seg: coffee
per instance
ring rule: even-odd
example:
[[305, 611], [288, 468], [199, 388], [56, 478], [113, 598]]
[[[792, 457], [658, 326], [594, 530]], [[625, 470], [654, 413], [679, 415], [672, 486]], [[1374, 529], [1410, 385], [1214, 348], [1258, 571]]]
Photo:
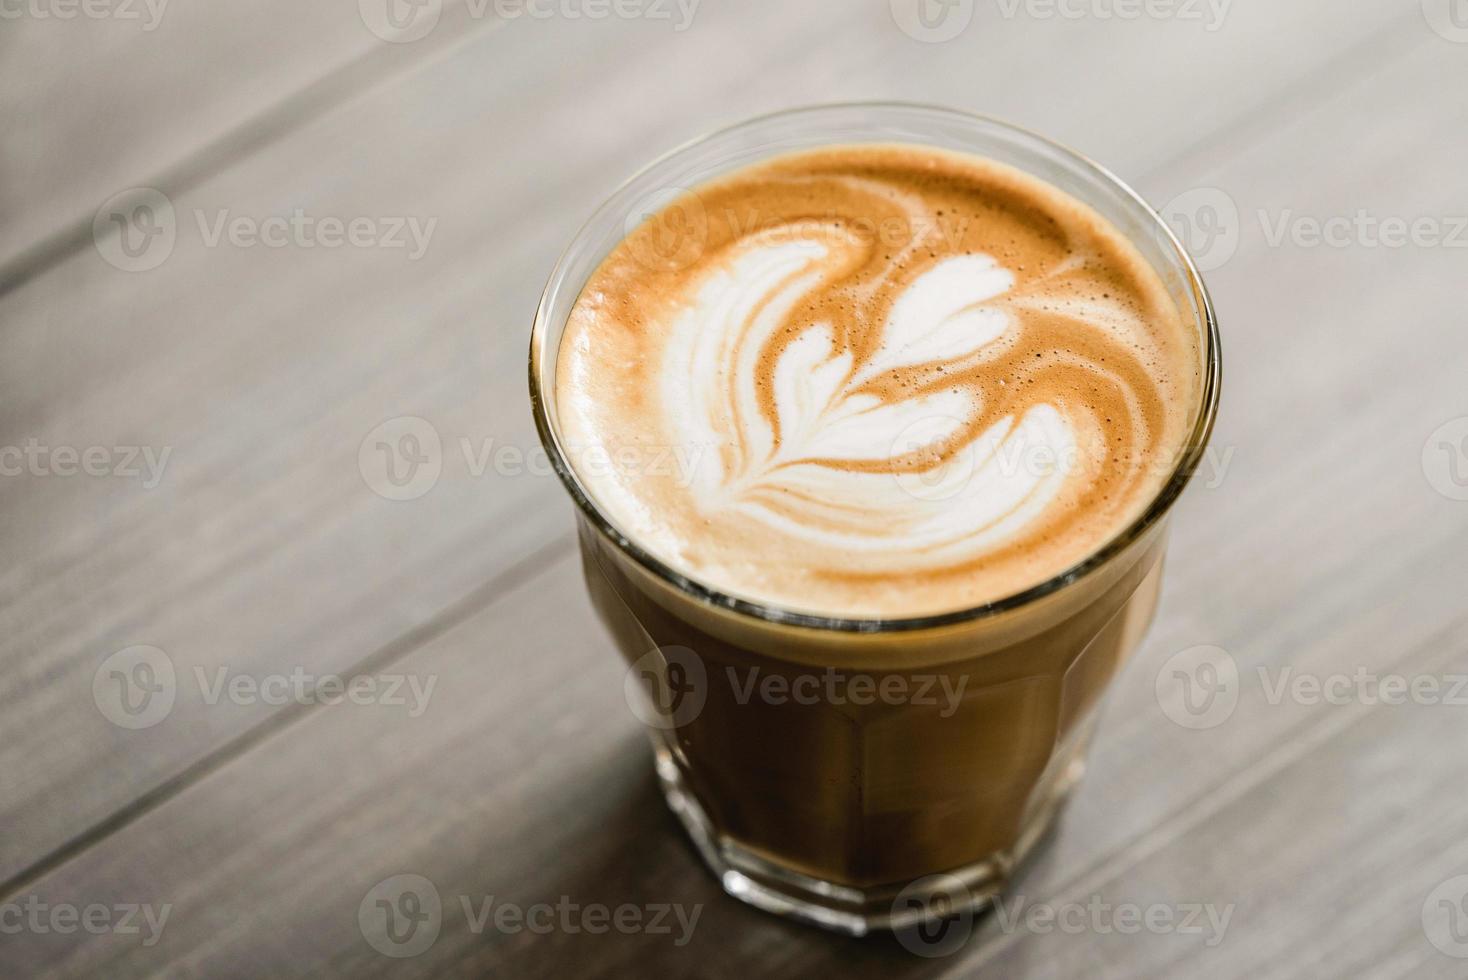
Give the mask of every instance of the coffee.
[[[594, 450], [631, 464], [581, 468], [592, 495], [633, 539], [676, 570], [721, 592], [784, 609], [836, 617], [907, 618], [976, 607], [1022, 591], [1074, 566], [1135, 520], [1171, 474], [1196, 414], [1201, 367], [1196, 332], [1137, 249], [1092, 209], [1048, 184], [992, 161], [924, 148], [894, 145], [835, 147], [780, 157], [699, 187], [634, 229], [591, 276], [574, 310], [559, 353], [560, 421], [573, 461]], [[682, 465], [654, 468], [659, 450]]]
[[[581, 551], [590, 597], [625, 658], [637, 715], [650, 725], [665, 796], [725, 888], [744, 901], [851, 933], [902, 925], [994, 894], [1041, 836], [1079, 775], [1107, 688], [1150, 624], [1159, 595], [1168, 511], [1205, 446], [1217, 401], [1217, 341], [1204, 288], [1155, 213], [1089, 161], [1003, 124], [932, 108], [870, 105], [799, 110], [732, 128], [673, 154], [628, 185], [588, 224], [551, 279], [532, 340], [531, 385], [539, 431], [579, 509]], [[867, 131], [942, 144], [849, 143]]]

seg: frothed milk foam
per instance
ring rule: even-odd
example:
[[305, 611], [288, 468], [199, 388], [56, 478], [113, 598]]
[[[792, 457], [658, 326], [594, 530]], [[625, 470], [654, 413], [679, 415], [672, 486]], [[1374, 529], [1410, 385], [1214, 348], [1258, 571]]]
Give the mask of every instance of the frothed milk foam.
[[[695, 189], [632, 231], [592, 276], [576, 304], [558, 354], [559, 417], [571, 461], [596, 501], [631, 538], [679, 572], [727, 594], [796, 611], [852, 618], [908, 618], [969, 608], [1019, 593], [1076, 565], [1139, 517], [1168, 478], [1195, 419], [1201, 381], [1198, 340], [1151, 266], [1119, 232], [1091, 208], [1042, 181], [995, 162], [924, 147], [868, 144], [777, 157]], [[582, 465], [594, 448], [600, 465]]]

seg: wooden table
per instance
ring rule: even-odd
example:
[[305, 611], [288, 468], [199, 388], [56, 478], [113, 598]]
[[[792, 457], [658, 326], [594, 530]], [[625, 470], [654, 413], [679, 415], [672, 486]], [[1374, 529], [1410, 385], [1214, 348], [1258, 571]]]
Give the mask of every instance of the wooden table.
[[[35, 0], [0, 24], [0, 554], [0, 976], [471, 975], [532, 976], [1465, 977], [1468, 951], [1468, 696], [1455, 685], [1468, 663], [1468, 421], [1468, 231], [1468, 13], [1462, 0], [1254, 0], [1135, 9], [1127, 0], [962, 0], [936, 28], [903, 32], [885, 0], [706, 0], [687, 24], [675, 4], [647, 1], [597, 19], [598, 1], [537, 4], [430, 0], [393, 36], [383, 0], [300, 2], [104, 4], [66, 20], [67, 0]], [[1008, 916], [985, 915], [951, 955], [919, 957], [888, 936], [853, 941], [790, 924], [723, 897], [666, 812], [610, 646], [591, 616], [578, 576], [569, 505], [537, 456], [523, 379], [531, 313], [557, 253], [608, 190], [654, 153], [717, 125], [790, 104], [868, 98], [942, 102], [1016, 120], [1102, 159], [1195, 233], [1221, 313], [1227, 376], [1215, 461], [1179, 506], [1162, 616], [1113, 696], [1086, 781], [1053, 842], [1016, 884]], [[405, 874], [430, 880], [442, 904], [433, 943], [410, 958], [383, 955], [358, 923]], [[479, 919], [490, 906], [697, 907], [692, 937], [643, 928], [591, 934], [577, 911], [545, 933]], [[401, 416], [425, 419], [441, 443], [419, 484], [386, 487], [368, 435]], [[1221, 647], [1227, 710], [1190, 716], [1172, 686], [1180, 652]], [[1129, 926], [1123, 909], [1227, 914], [1226, 931]], [[377, 686], [357, 703], [322, 704], [333, 676]]]

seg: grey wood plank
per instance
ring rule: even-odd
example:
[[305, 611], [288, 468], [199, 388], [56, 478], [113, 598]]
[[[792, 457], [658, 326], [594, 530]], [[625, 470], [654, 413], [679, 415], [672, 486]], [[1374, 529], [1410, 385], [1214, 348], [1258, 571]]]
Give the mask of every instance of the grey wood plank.
[[[573, 151], [582, 139], [620, 142], [614, 92], [552, 112], [502, 96], [504, 77], [555, 77], [572, 86], [617, 73], [627, 45], [671, 43], [660, 24], [620, 24], [622, 42], [607, 48], [608, 31], [526, 23], [531, 38], [491, 39], [399, 90], [325, 118], [304, 143], [263, 154], [177, 202], [179, 207], [262, 216], [307, 206], [321, 216], [403, 215], [441, 220], [434, 246], [416, 265], [395, 252], [210, 248], [188, 236], [156, 272], [130, 276], [83, 255], [7, 296], [4, 444], [176, 446], [168, 481], [147, 491], [135, 480], [8, 478], [2, 533], [7, 553], [23, 556], [2, 573], [6, 720], [35, 738], [5, 741], [5, 769], [25, 774], [0, 800], [7, 826], [0, 869], [8, 876], [271, 714], [272, 705], [207, 705], [197, 684], [188, 683], [166, 724], [145, 731], [121, 732], [88, 703], [94, 675], [108, 653], [142, 642], [163, 648], [187, 683], [196, 669], [270, 673], [341, 671], [425, 621], [540, 547], [565, 519], [540, 503], [557, 491], [544, 471], [474, 475], [459, 440], [532, 454], [535, 445], [524, 394], [524, 349], [540, 280], [607, 182]], [[384, 418], [428, 416], [446, 441], [445, 473], [430, 495], [411, 503], [385, 500], [368, 490], [358, 464], [359, 446]], [[706, 53], [737, 33], [698, 35]], [[619, 149], [629, 165], [646, 151], [629, 142]], [[736, 29], [760, 31], [757, 22], [737, 18]], [[478, 98], [445, 100], [462, 89]], [[728, 83], [708, 78], [708, 93]]]
[[[479, 420], [519, 411], [520, 341], [511, 360], [497, 352], [525, 330], [523, 321], [484, 329], [480, 309], [510, 310], [510, 297], [569, 233], [569, 227], [544, 228], [533, 209], [577, 183], [575, 163], [544, 151], [586, 139], [591, 121], [615, 108], [616, 97], [533, 123], [512, 115], [506, 122], [539, 152], [516, 146], [541, 172], [520, 163], [520, 196], [506, 220], [459, 228], [453, 257], [426, 276], [407, 277], [378, 255], [344, 270], [303, 252], [279, 260], [254, 254], [224, 271], [211, 267], [213, 255], [180, 250], [160, 272], [184, 268], [166, 296], [134, 286], [139, 277], [116, 277], [102, 285], [62, 269], [18, 294], [35, 324], [17, 348], [34, 359], [16, 366], [14, 389], [53, 433], [108, 415], [119, 418], [115, 432], [181, 433], [177, 445], [203, 445], [194, 473], [165, 505], [153, 498], [100, 500], [56, 479], [19, 500], [14, 512], [33, 519], [5, 527], [37, 561], [6, 579], [18, 601], [5, 607], [18, 634], [22, 672], [5, 691], [8, 717], [35, 734], [16, 749], [15, 760], [43, 753], [25, 769], [30, 810], [28, 848], [69, 832], [55, 818], [60, 805], [93, 820], [133, 793], [259, 721], [265, 711], [182, 704], [155, 733], [119, 733], [99, 724], [89, 700], [91, 676], [104, 653], [133, 642], [161, 642], [183, 667], [225, 665], [252, 673], [301, 665], [314, 670], [343, 670], [400, 631], [409, 630], [564, 526], [561, 514], [527, 504], [550, 493], [545, 480], [492, 481], [495, 491], [513, 483], [514, 502], [479, 515], [469, 502], [485, 495], [485, 483], [449, 473], [427, 500], [443, 508], [428, 517], [422, 501], [390, 508], [363, 491], [354, 451], [369, 428], [390, 412], [411, 410], [430, 415], [444, 432], [499, 435]], [[56, 362], [55, 352], [82, 336], [99, 309], [135, 309], [125, 326], [132, 344], [111, 335], [87, 339], [61, 378], [84, 402], [75, 408], [45, 399], [29, 368]], [[216, 201], [252, 208], [302, 164], [299, 148], [250, 162], [248, 176], [222, 175]], [[341, 172], [383, 133], [346, 112], [337, 129], [327, 119], [310, 150], [323, 175]], [[87, 514], [97, 506], [116, 507], [136, 538], [121, 549], [74, 537], [51, 553], [41, 549], [68, 515]], [[391, 191], [424, 160], [405, 151], [344, 202], [372, 200], [382, 214], [394, 203], [419, 204], [411, 194]], [[514, 193], [439, 164], [447, 179], [422, 193], [441, 203], [474, 200], [487, 210]], [[423, 76], [419, 95], [395, 94], [402, 105], [424, 104], [482, 66], [448, 62]], [[42, 624], [14, 610], [60, 610], [55, 598], [96, 595], [112, 603], [97, 620], [78, 620], [73, 610]], [[587, 78], [609, 66], [593, 59], [605, 35], [561, 31], [553, 35], [570, 63], [587, 54]], [[417, 295], [393, 308], [384, 292], [426, 279], [443, 289], [428, 312]], [[343, 308], [316, 303], [321, 319], [305, 330], [293, 316], [303, 295], [331, 296]], [[372, 355], [349, 356], [369, 330], [372, 342], [404, 354], [408, 363], [387, 364]], [[495, 223], [521, 248], [530, 242], [545, 255], [521, 261], [482, 227]], [[216, 567], [198, 568], [190, 552], [200, 537], [218, 547]], [[87, 731], [88, 724], [102, 731], [76, 751], [49, 733]], [[486, 106], [473, 105], [444, 125], [485, 122]], [[19, 596], [37, 570], [51, 576], [42, 595]], [[721, 88], [711, 79], [708, 91], [684, 93], [686, 114]], [[405, 387], [422, 400], [400, 408], [383, 405]], [[772, 89], [746, 94], [750, 109], [778, 97]], [[495, 532], [514, 513], [517, 538], [508, 542]], [[377, 288], [343, 302], [349, 287], [367, 279]], [[199, 390], [222, 393], [200, 419]], [[247, 482], [209, 498], [221, 476]], [[49, 653], [56, 638], [73, 645], [64, 662]], [[504, 261], [489, 286], [471, 277]], [[142, 562], [152, 562], [128, 582], [107, 585]], [[611, 143], [620, 118], [593, 129]], [[1077, 130], [1106, 128], [1090, 116], [1070, 123]], [[927, 78], [952, 77], [953, 64], [937, 64]], [[256, 296], [261, 280], [279, 287], [280, 296]], [[1356, 385], [1368, 372], [1354, 361], [1347, 382]], [[1057, 111], [1037, 93], [1034, 116]], [[662, 134], [666, 122], [646, 123], [643, 136]], [[179, 376], [189, 376], [193, 390], [169, 388]], [[180, 507], [190, 508], [194, 524], [176, 523]], [[63, 293], [81, 286], [89, 293], [69, 303]], [[1022, 66], [1017, 55], [1012, 63], [986, 66], [985, 72]], [[229, 544], [263, 529], [275, 536]], [[344, 519], [342, 500], [365, 514]], [[181, 570], [193, 579], [174, 585], [168, 577]], [[177, 595], [203, 607], [176, 609]], [[323, 402], [340, 416], [320, 419]], [[122, 359], [126, 377], [108, 378]], [[545, 53], [530, 46], [526, 64]], [[159, 639], [137, 637], [141, 625]], [[623, 149], [630, 162], [641, 147]], [[525, 283], [525, 310], [534, 291]], [[340, 579], [363, 576], [349, 588]], [[585, 190], [587, 205], [600, 189]]]
[[[1443, 750], [1462, 736], [1462, 706], [1439, 704], [1369, 705], [1359, 702], [1327, 707], [1260, 760], [1271, 775], [1169, 840], [1144, 860], [1061, 893], [1031, 894], [1030, 902], [1057, 908], [1100, 902], [1179, 909], [1199, 903], [1212, 905], [1228, 928], [1196, 936], [1143, 931], [1131, 936], [1094, 929], [1072, 935], [1019, 928], [976, 964], [1002, 975], [1061, 977], [1241, 977], [1366, 976], [1390, 972], [1393, 962], [1406, 963], [1412, 976], [1461, 976], [1461, 961], [1438, 949], [1423, 923], [1423, 909], [1436, 888], [1468, 870], [1468, 853], [1462, 844], [1468, 809], [1464, 794], [1443, 789], [1462, 780], [1462, 753]], [[1459, 618], [1437, 639], [1388, 665], [1400, 677], [1438, 679], [1467, 676], [1462, 640], [1468, 620]], [[981, 933], [981, 938], [1002, 931], [994, 918]]]
[[[441, 682], [427, 712], [415, 720], [384, 704], [323, 710], [250, 757], [207, 778], [185, 796], [85, 855], [30, 892], [46, 905], [139, 902], [173, 906], [158, 943], [143, 948], [142, 937], [110, 935], [83, 943], [55, 934], [28, 935], [5, 951], [16, 971], [134, 975], [165, 963], [206, 976], [240, 969], [286, 975], [343, 974], [620, 976], [635, 968], [656, 975], [802, 975], [834, 968], [857, 975], [922, 975], [971, 963], [917, 959], [886, 938], [856, 943], [793, 926], [725, 900], [683, 842], [656, 794], [641, 737], [621, 698], [620, 672], [582, 601], [574, 561], [569, 558], [451, 633], [393, 666], [395, 671]], [[1250, 826], [1193, 832], [1153, 861], [1166, 863], [1096, 885], [1105, 901], [1143, 904], [1226, 900], [1255, 914], [1229, 920], [1232, 931], [1208, 956], [1246, 956], [1254, 949], [1244, 926], [1288, 928], [1239, 883], [1237, 865], [1222, 862], [1211, 890], [1198, 885], [1198, 863], [1218, 853], [1225, 835], [1272, 856], [1280, 835], [1368, 795], [1389, 765], [1416, 795], [1392, 783], [1389, 812], [1375, 817], [1367, 806], [1349, 829], [1364, 837], [1331, 854], [1364, 852], [1378, 821], [1403, 815], [1424, 794], [1461, 815], [1463, 800], [1439, 791], [1450, 771], [1402, 766], [1399, 716], [1380, 710], [1390, 734], [1339, 723], [1339, 709], [1326, 709], [1315, 727], [1353, 733], [1322, 761], [1302, 752], [1276, 778], [1293, 780], [1304, 771], [1328, 786], [1340, 767], [1356, 774], [1350, 787], [1265, 787], [1219, 801], [1222, 813]], [[628, 935], [476, 933], [460, 898], [476, 908], [490, 895], [504, 904], [665, 905], [703, 906], [691, 935]], [[1113, 974], [1096, 973], [1099, 951], [1118, 938], [1041, 935], [1002, 947], [1004, 976], [1176, 976], [1172, 936], [1147, 936], [1110, 951]], [[446, 902], [441, 934], [432, 947], [407, 961], [381, 956], [356, 929], [357, 909], [377, 882], [401, 874], [426, 875]], [[1105, 739], [1100, 749], [1116, 763], [1137, 767], [1136, 747]], [[1438, 744], [1456, 720], [1439, 710], [1422, 744]], [[1294, 859], [1307, 865], [1320, 856], [1300, 841]], [[1416, 824], [1395, 834], [1406, 843], [1423, 836]], [[1059, 904], [1074, 899], [1042, 892], [1031, 901]], [[1369, 865], [1350, 872], [1371, 882], [1379, 870]], [[1288, 923], [1314, 923], [1305, 904]], [[1061, 840], [1076, 834], [1079, 814], [1071, 814]], [[1258, 744], [1227, 753], [1236, 764]], [[523, 627], [552, 618], [557, 630]], [[969, 950], [986, 954], [983, 931]], [[1281, 799], [1305, 813], [1278, 813]], [[1148, 741], [1176, 737], [1155, 727]], [[1218, 976], [1241, 976], [1224, 962]]]
[[8, 137], [0, 151], [0, 283], [36, 262], [75, 247], [105, 200], [128, 187], [197, 178], [332, 105], [345, 100], [436, 53], [472, 31], [496, 27], [495, 6], [455, 0], [431, 0], [418, 23], [433, 29], [412, 43], [390, 42], [385, 38], [411, 36], [394, 31], [376, 0], [299, 4], [276, 1], [244, 5], [146, 0], [112, 0], [84, 5], [38, 0], [8, 7], [0, 47], [6, 83], [0, 90], [0, 113], [8, 122]]
[[[197, 181], [312, 117], [482, 29], [503, 25], [502, 16], [525, 20], [520, 4], [470, 0], [430, 0], [414, 6], [427, 33], [410, 43], [387, 43], [384, 36], [419, 37], [417, 26], [397, 33], [383, 19], [384, 0], [316, 4], [220, 5], [151, 0], [112, 0], [73, 9], [66, 3], [35, 1], [15, 7], [0, 38], [7, 83], [0, 95], [0, 111], [14, 123], [14, 136], [0, 150], [0, 283], [78, 247], [98, 207], [124, 188]], [[1206, 90], [1206, 73], [1226, 71], [1239, 46], [1198, 44], [1200, 34], [1247, 41], [1251, 60], [1284, 64], [1300, 54], [1280, 42], [1311, 21], [1322, 54], [1380, 22], [1389, 4], [1374, 2], [1348, 16], [1316, 17], [1309, 3], [1284, 12], [1257, 5], [1235, 9], [1231, 2], [1218, 13], [1200, 7], [1174, 22], [1071, 20], [1051, 15], [1041, 24], [1044, 42], [1064, 65], [1076, 44], [1137, 53], [1136, 63], [1181, 41], [1202, 56], [1185, 66], [1200, 73], [1191, 84], [1157, 89], [1158, 77], [1137, 70], [1109, 77], [1120, 105], [1140, 97], [1150, 106], [1176, 99], [1194, 100], [1194, 120], [1218, 122], [1235, 104], [1240, 86], [1261, 95], [1277, 77], [1249, 74], [1230, 79], [1228, 95]], [[808, 69], [864, 78], [866, 90], [889, 95], [894, 84], [911, 91], [911, 76], [891, 73], [891, 60], [867, 60], [860, 45]], [[675, 4], [643, 0], [632, 5], [675, 30], [717, 19], [697, 0]], [[1013, 35], [1026, 14], [1008, 15], [1004, 5], [978, 5], [974, 22], [955, 43], [970, 46], [979, 34]], [[855, 10], [844, 4], [820, 8], [833, 36], [841, 36], [840, 22], [880, 20], [891, 29], [883, 3]], [[1078, 98], [1068, 72], [1056, 76], [1052, 99], [1071, 101]], [[1001, 112], [1013, 100], [1007, 85], [998, 85], [981, 100]], [[1146, 125], [1130, 136], [1155, 148], [1166, 132]], [[923, 87], [921, 97], [938, 98], [932, 87]]]
[[[335, 112], [174, 198], [182, 223], [174, 252], [153, 272], [119, 272], [93, 251], [76, 255], [0, 300], [6, 331], [0, 444], [173, 448], [164, 481], [149, 491], [139, 480], [17, 477], [4, 480], [0, 540], [15, 559], [0, 576], [3, 721], [0, 761], [22, 776], [0, 800], [9, 832], [0, 846], [0, 876], [12, 875], [265, 719], [273, 707], [205, 704], [194, 671], [341, 673], [532, 553], [565, 519], [542, 503], [556, 491], [543, 474], [473, 476], [458, 443], [534, 452], [521, 381], [524, 339], [539, 282], [575, 226], [616, 179], [660, 147], [710, 125], [710, 105], [731, 118], [789, 102], [865, 95], [945, 98], [1023, 118], [1134, 171], [1223, 125], [1246, 120], [1280, 88], [1402, 15], [1379, 3], [1330, 20], [1309, 61], [1286, 56], [1277, 33], [1316, 25], [1307, 4], [1279, 19], [1241, 8], [1227, 30], [1212, 35], [1184, 23], [1007, 22], [948, 44], [922, 45], [897, 32], [885, 9], [832, 17], [833, 6], [759, 18], [749, 8], [711, 7], [682, 35], [657, 22], [517, 22]], [[396, 216], [438, 221], [426, 255], [412, 263], [399, 250], [207, 247], [195, 217], [289, 215], [295, 208], [328, 217]], [[97, 712], [89, 692], [104, 658], [139, 643], [163, 648], [187, 683], [166, 723], [145, 731], [120, 731]], [[407, 503], [384, 500], [367, 490], [357, 464], [359, 445], [382, 420], [407, 414], [429, 418], [445, 440], [444, 474], [429, 496]], [[1079, 78], [1150, 51], [1158, 71], [1188, 79], [1150, 97], [1135, 78], [1106, 93], [1070, 84], [1065, 99], [1018, 39], [1065, 59]], [[1208, 74], [1180, 66], [1251, 64], [1226, 100]], [[1152, 99], [1146, 127], [1119, 128], [1116, 106], [1128, 97]], [[504, 78], [534, 79], [523, 98], [504, 97]]]

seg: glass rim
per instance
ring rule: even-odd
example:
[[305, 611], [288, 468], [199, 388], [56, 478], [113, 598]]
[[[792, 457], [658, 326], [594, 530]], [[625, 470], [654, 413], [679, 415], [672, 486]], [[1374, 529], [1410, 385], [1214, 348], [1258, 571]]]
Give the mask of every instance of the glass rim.
[[[995, 617], [1038, 601], [1084, 579], [1127, 550], [1165, 518], [1193, 476], [1206, 451], [1218, 413], [1222, 376], [1221, 343], [1214, 303], [1196, 263], [1162, 216], [1133, 188], [1105, 166], [1065, 144], [995, 117], [933, 104], [886, 100], [825, 103], [794, 107], [749, 118], [690, 139], [653, 159], [617, 186], [587, 219], [558, 258], [537, 307], [531, 335], [529, 377], [532, 410], [538, 434], [556, 473], [584, 517], [642, 569], [678, 591], [714, 607], [779, 626], [848, 633], [889, 633], [931, 629]], [[557, 425], [549, 417], [538, 369], [547, 356], [557, 358], [560, 352], [544, 350], [554, 291], [567, 275], [569, 265], [598, 221], [617, 206], [623, 193], [650, 172], [720, 137], [788, 118], [831, 110], [908, 110], [991, 126], [1033, 141], [1091, 172], [1151, 216], [1154, 234], [1172, 248], [1196, 298], [1201, 322], [1202, 383], [1195, 422], [1171, 474], [1140, 515], [1073, 565], [1046, 580], [990, 602], [942, 613], [893, 618], [853, 618], [804, 612], [729, 594], [684, 574], [638, 544], [600, 508], [564, 453]]]

